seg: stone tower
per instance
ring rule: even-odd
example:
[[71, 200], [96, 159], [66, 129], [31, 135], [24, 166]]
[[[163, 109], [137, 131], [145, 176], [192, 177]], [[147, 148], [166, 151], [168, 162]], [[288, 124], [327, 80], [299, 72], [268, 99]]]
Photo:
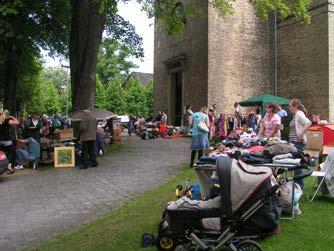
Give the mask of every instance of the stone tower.
[[[263, 22], [259, 20], [252, 5], [246, 0], [236, 1], [234, 5], [235, 13], [231, 16], [224, 18], [218, 16], [217, 12], [207, 1], [199, 0], [187, 0], [203, 7], [204, 16], [188, 18], [184, 33], [179, 36], [170, 36], [165, 34], [157, 21], [155, 26], [154, 71], [154, 112], [163, 111], [167, 112], [170, 124], [179, 125], [182, 119], [184, 105], [192, 105], [194, 112], [202, 106], [209, 106], [216, 103], [218, 112], [232, 113], [234, 102], [265, 93], [274, 94], [274, 31], [273, 22]], [[282, 22], [278, 22], [277, 35], [277, 95], [289, 98], [300, 98], [311, 113], [320, 113], [325, 119], [334, 120], [334, 73], [332, 69], [334, 65], [334, 27], [333, 4], [327, 0], [315, 0], [310, 10], [312, 21], [310, 25], [304, 24], [291, 17]]]
[[334, 17], [333, 13], [334, 7], [332, 1], [322, 0], [314, 0], [312, 7], [310, 9], [310, 13], [312, 17], [311, 24], [307, 25], [300, 22], [294, 18], [288, 18], [278, 24], [278, 91], [279, 95], [292, 98], [295, 97], [299, 98], [310, 112], [316, 114], [321, 114], [322, 118], [334, 122], [334, 26]]
[[207, 1], [197, 0], [190, 0], [195, 4], [200, 5], [204, 11], [204, 15], [193, 17], [187, 20], [184, 33], [179, 36], [170, 36], [166, 34], [160, 25], [156, 21], [155, 32], [154, 80], [155, 84], [154, 93], [154, 112], [161, 111], [168, 111], [169, 123], [177, 125], [181, 122], [184, 106], [191, 105], [196, 112], [200, 107], [216, 104], [219, 111], [232, 112], [234, 103], [250, 96], [265, 92], [271, 91], [270, 78], [271, 51], [269, 44], [270, 30], [268, 24], [259, 21], [252, 6], [245, 0], [238, 1], [235, 5], [235, 14], [224, 19], [218, 16], [217, 12]]

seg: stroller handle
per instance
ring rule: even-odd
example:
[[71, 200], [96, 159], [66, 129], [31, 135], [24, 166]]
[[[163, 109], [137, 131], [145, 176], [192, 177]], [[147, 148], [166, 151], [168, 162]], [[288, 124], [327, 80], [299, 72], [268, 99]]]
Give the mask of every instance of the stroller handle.
[[297, 181], [305, 178], [311, 176], [311, 175], [313, 172], [314, 171], [307, 169], [310, 171], [305, 174], [292, 177], [294, 181]]
[[280, 184], [284, 184], [290, 181], [297, 181], [305, 178], [311, 176], [311, 174], [314, 172], [308, 168], [306, 169], [309, 170], [307, 173], [300, 175], [287, 178], [284, 178], [280, 180]]

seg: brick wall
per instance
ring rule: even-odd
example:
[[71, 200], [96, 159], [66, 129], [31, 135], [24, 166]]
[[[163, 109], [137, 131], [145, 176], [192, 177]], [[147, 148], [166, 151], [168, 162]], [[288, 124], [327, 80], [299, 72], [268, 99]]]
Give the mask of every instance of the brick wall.
[[[263, 22], [258, 19], [252, 6], [248, 1], [242, 0], [235, 3], [235, 15], [222, 19], [213, 8], [204, 1], [196, 0], [188, 0], [202, 5], [205, 10], [203, 16], [199, 17], [189, 18], [184, 33], [180, 36], [167, 36], [157, 22], [155, 30], [154, 105], [154, 112], [160, 110], [169, 111], [171, 106], [171, 76], [164, 61], [185, 53], [187, 60], [183, 67], [183, 105], [191, 104], [196, 111], [203, 105], [217, 104], [218, 111], [227, 112], [233, 112], [233, 103], [258, 94], [274, 92], [274, 52], [272, 19], [268, 22]], [[324, 0], [315, 0], [311, 10], [312, 20], [310, 25], [302, 24], [294, 18], [289, 18], [278, 24], [278, 95], [291, 98], [296, 97], [301, 99], [311, 113], [320, 113], [325, 118], [334, 121], [334, 74], [332, 69], [334, 65], [334, 25], [333, 6]]]
[[209, 104], [217, 104], [218, 111], [227, 112], [234, 112], [233, 106], [235, 102], [257, 95], [264, 93], [273, 92], [271, 77], [273, 63], [271, 53], [272, 53], [271, 28], [268, 22], [264, 22], [259, 20], [252, 5], [246, 0], [236, 1], [234, 6], [235, 12], [233, 15], [225, 18], [219, 17], [217, 12], [213, 7], [209, 8], [209, 47], [208, 60], [209, 64], [208, 77], [208, 100]]
[[[329, 76], [333, 77], [329, 72], [329, 40], [328, 9], [328, 4], [321, 5], [321, 1], [315, 1], [313, 5], [314, 10], [311, 11], [312, 16], [312, 20], [310, 25], [300, 23], [294, 18], [290, 18], [279, 24], [278, 33], [278, 72], [279, 94], [282, 96], [293, 98], [295, 97], [300, 99], [311, 113], [318, 113], [328, 120], [329, 116]], [[332, 113], [331, 119], [334, 118]]]
[[331, 2], [328, 6], [328, 29], [329, 35], [328, 33], [329, 49], [328, 47], [329, 53], [328, 55], [329, 59], [329, 64], [328, 68], [329, 72], [329, 88], [328, 97], [329, 101], [328, 106], [329, 106], [328, 117], [331, 123], [333, 123], [334, 121], [334, 6]]
[[171, 73], [165, 62], [182, 54], [187, 57], [182, 69], [183, 75], [183, 105], [192, 105], [194, 110], [198, 110], [202, 106], [207, 104], [207, 56], [208, 51], [207, 38], [207, 29], [208, 25], [207, 16], [207, 2], [199, 0], [191, 0], [191, 2], [201, 6], [204, 10], [203, 15], [194, 17], [189, 17], [183, 34], [176, 36], [167, 35], [157, 20], [156, 22], [155, 31], [154, 66], [154, 111], [156, 114], [158, 110], [167, 111], [171, 119], [173, 116], [171, 100], [171, 93], [170, 89], [171, 81]]

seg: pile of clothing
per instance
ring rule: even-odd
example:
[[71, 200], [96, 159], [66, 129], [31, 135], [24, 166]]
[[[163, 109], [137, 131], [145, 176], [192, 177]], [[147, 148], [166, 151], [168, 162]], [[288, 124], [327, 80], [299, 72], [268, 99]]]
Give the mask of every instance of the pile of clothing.
[[243, 145], [233, 144], [232, 146], [230, 141], [225, 141], [222, 145], [218, 146], [216, 150], [210, 152], [208, 156], [203, 156], [197, 163], [197, 165], [203, 165], [207, 164], [214, 165], [218, 156], [227, 155], [231, 157], [242, 161], [248, 164], [266, 164], [270, 163], [279, 164], [289, 164], [296, 165], [303, 164], [309, 160], [309, 156], [299, 151], [293, 144], [283, 141], [274, 139], [265, 140], [259, 139], [253, 142], [254, 144], [248, 148]]

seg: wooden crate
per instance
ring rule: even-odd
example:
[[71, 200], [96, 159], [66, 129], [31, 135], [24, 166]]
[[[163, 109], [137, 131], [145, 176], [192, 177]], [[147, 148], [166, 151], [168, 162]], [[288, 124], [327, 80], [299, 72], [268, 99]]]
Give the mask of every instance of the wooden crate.
[[119, 128], [115, 129], [114, 128], [113, 136], [114, 144], [121, 144], [122, 142], [121, 138], [121, 134], [122, 130]]
[[54, 139], [58, 140], [62, 140], [69, 139], [73, 138], [74, 136], [73, 128], [68, 128], [64, 129], [57, 129], [54, 133]]

